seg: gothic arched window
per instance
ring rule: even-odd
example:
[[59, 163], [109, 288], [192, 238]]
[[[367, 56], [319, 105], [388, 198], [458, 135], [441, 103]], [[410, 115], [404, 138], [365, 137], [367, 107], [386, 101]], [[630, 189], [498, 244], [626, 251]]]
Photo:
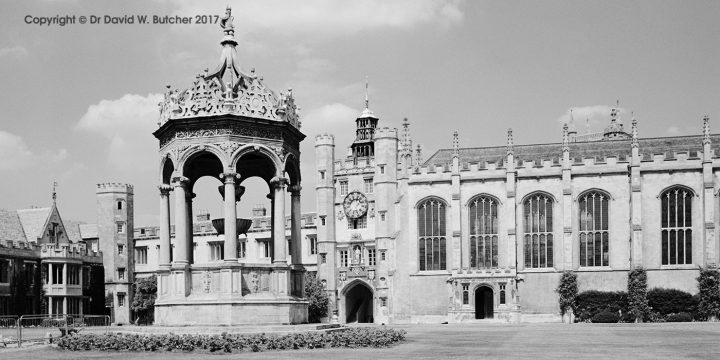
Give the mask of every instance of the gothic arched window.
[[490, 197], [484, 196], [479, 196], [470, 202], [469, 207], [470, 249], [470, 264], [471, 268], [498, 268], [498, 201]]
[[579, 222], [580, 266], [609, 266], [609, 244], [608, 195], [597, 191], [591, 191], [581, 195], [578, 201], [579, 211]]
[[660, 196], [661, 200], [662, 262], [663, 265], [687, 264], [692, 264], [692, 203], [693, 193], [685, 188], [679, 187], [674, 187], [663, 192]]
[[540, 268], [553, 267], [553, 199], [547, 195], [539, 193], [527, 197], [523, 204], [524, 210], [524, 252], [525, 268]]
[[418, 206], [418, 237], [419, 259], [419, 270], [446, 270], [446, 210], [447, 206], [440, 200], [431, 198], [422, 202]]

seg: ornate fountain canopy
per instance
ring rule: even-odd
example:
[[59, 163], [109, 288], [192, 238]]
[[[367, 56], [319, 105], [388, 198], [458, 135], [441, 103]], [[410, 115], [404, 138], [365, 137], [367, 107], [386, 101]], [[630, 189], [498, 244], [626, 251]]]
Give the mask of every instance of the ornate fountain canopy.
[[235, 115], [290, 123], [296, 128], [300, 128], [299, 110], [295, 105], [291, 88], [277, 94], [263, 84], [263, 78], [255, 75], [254, 68], [248, 73], [244, 72], [241, 68], [236, 49], [237, 43], [234, 37], [233, 19], [229, 6], [220, 23], [224, 36], [221, 42], [222, 48], [220, 63], [216, 69], [211, 72], [207, 69], [202, 73], [197, 75], [192, 86], [184, 90], [173, 89], [168, 85], [163, 101], [159, 104], [160, 112], [159, 126], [176, 119], [195, 118], [206, 116], [225, 115]]

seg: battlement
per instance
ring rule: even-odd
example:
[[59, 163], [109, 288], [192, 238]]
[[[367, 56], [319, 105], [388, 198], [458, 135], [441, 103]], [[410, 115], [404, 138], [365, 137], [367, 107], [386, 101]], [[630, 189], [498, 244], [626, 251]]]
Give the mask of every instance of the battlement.
[[321, 134], [320, 134], [315, 137], [315, 145], [318, 146], [325, 145], [329, 145], [333, 146], [334, 144], [334, 136], [330, 134], [325, 133]]
[[102, 261], [102, 252], [96, 252], [86, 248], [84, 244], [63, 244], [59, 245], [51, 244], [44, 244], [40, 246], [40, 254], [41, 258], [74, 258], [83, 260], [98, 261], [98, 262]]
[[133, 185], [129, 184], [110, 182], [104, 183], [97, 184], [97, 188], [96, 192], [97, 194], [108, 193], [124, 193], [133, 194], [134, 190]]
[[374, 137], [377, 140], [383, 138], [389, 138], [397, 140], [398, 138], [397, 129], [393, 128], [385, 127], [380, 128], [376, 129]]
[[39, 245], [33, 242], [19, 241], [5, 240], [7, 241], [0, 241], [0, 248], [14, 249], [25, 250], [35, 251], [40, 249]]

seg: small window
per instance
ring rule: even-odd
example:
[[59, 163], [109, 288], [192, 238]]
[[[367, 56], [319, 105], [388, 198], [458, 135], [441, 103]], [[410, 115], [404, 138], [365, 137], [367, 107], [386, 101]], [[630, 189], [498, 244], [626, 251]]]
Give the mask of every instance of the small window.
[[500, 298], [499, 300], [501, 305], [507, 304], [506, 303], [506, 285], [503, 283], [501, 283], [500, 286], [500, 292], [499, 296]]
[[381, 257], [381, 261], [385, 261], [386, 259], [386, 253], [387, 252], [383, 251], [380, 253]]
[[326, 254], [321, 254], [321, 263], [325, 264], [326, 262], [327, 264], [327, 259]]
[[121, 210], [123, 209], [123, 205], [122, 203], [124, 202], [120, 201], [117, 201], [117, 210]]
[[124, 255], [124, 245], [120, 244], [117, 245], [118, 251], [118, 255]]
[[376, 250], [374, 249], [369, 249], [367, 250], [368, 254], [368, 266], [375, 266], [376, 264]]
[[384, 174], [385, 172], [385, 166], [383, 165], [381, 165], [379, 166], [380, 174]]
[[367, 227], [367, 215], [363, 215], [363, 216], [356, 219], [352, 219], [348, 218], [348, 229], [363, 229]]
[[347, 180], [343, 180], [339, 182], [340, 184], [340, 195], [343, 196], [348, 194], [348, 184]]
[[118, 279], [125, 279], [125, 268], [118, 268]]
[[348, 250], [342, 250], [339, 252], [340, 256], [340, 266], [343, 267], [347, 267], [349, 262], [349, 254]]
[[143, 227], [141, 230], [140, 228], [140, 233], [141, 235], [145, 235], [146, 233], [146, 231]]
[[237, 250], [237, 257], [241, 259], [246, 257], [246, 241], [242, 241], [238, 243]]
[[386, 217], [385, 212], [381, 212], [380, 215], [381, 221], [385, 221]]
[[325, 178], [325, 171], [319, 171], [321, 181], [322, 180], [326, 179]]
[[10, 260], [0, 260], [0, 283], [9, 283], [10, 273]]
[[142, 265], [147, 264], [147, 247], [136, 247], [135, 250], [135, 260], [136, 264]]
[[387, 298], [385, 297], [381, 297], [380, 299], [381, 305], [380, 303], [381, 307], [386, 307], [387, 305]]
[[209, 243], [210, 249], [210, 260], [213, 261], [219, 261], [224, 259], [224, 243], [222, 242], [211, 242], [213, 243]]
[[469, 284], [462, 284], [462, 300], [464, 305], [468, 305], [469, 303]]
[[317, 253], [317, 238], [314, 236], [309, 236], [310, 248], [310, 255], [316, 255]]
[[324, 226], [326, 225], [326, 220], [325, 216], [321, 216], [321, 225]]
[[116, 224], [117, 232], [118, 233], [125, 233], [125, 224], [123, 222], [119, 222]]
[[125, 305], [125, 294], [123, 293], [118, 293], [117, 296], [118, 303], [118, 307], [124, 307]]
[[373, 178], [368, 178], [364, 179], [364, 192], [368, 194], [373, 193]]

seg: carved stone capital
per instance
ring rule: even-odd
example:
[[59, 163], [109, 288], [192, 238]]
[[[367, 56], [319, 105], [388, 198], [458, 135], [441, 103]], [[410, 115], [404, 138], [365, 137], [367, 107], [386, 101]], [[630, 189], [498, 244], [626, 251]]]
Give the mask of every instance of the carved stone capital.
[[172, 191], [174, 187], [168, 184], [162, 184], [158, 186], [159, 191], [162, 196], [168, 196], [171, 190]]
[[273, 177], [275, 178], [271, 179], [270, 183], [274, 188], [283, 187], [287, 186], [288, 182], [289, 182], [287, 178], [281, 177]]
[[219, 174], [219, 178], [223, 180], [225, 184], [231, 184], [235, 183], [235, 180], [240, 178], [240, 175], [234, 172], [225, 172], [227, 173], [223, 173]]
[[186, 193], [186, 199], [193, 199], [198, 195], [196, 194], [191, 192], [187, 192], [189, 193]]
[[189, 179], [189, 178], [182, 176], [177, 176], [172, 178], [172, 185], [175, 187], [184, 187], [188, 185], [190, 180]]
[[302, 187], [299, 185], [293, 185], [289, 187], [289, 191], [290, 191], [292, 196], [300, 196], [300, 194]]

